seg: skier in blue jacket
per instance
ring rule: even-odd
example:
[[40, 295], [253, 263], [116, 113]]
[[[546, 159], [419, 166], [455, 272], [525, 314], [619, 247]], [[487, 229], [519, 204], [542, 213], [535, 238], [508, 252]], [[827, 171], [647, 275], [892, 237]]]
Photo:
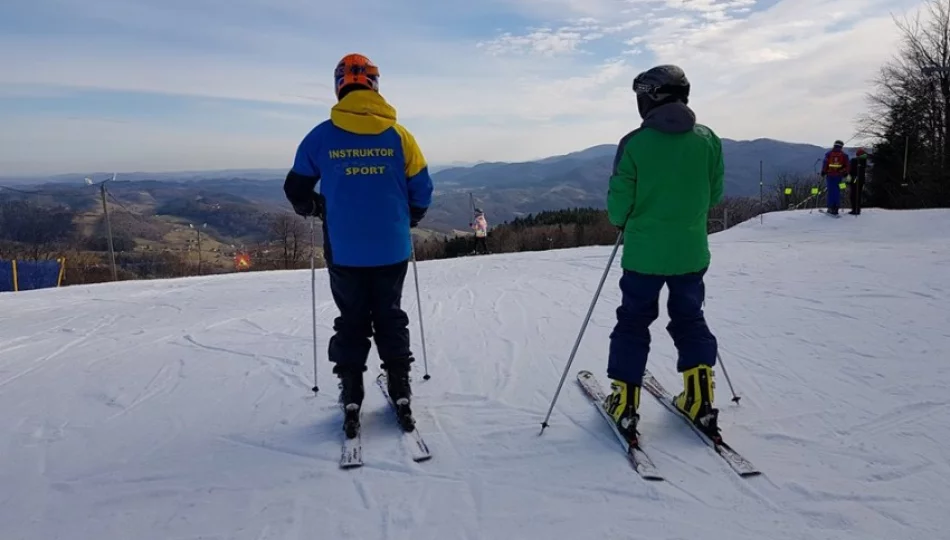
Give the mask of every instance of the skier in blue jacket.
[[[412, 361], [407, 315], [401, 308], [401, 297], [411, 252], [411, 229], [421, 221], [431, 203], [433, 188], [426, 161], [412, 134], [396, 121], [396, 111], [378, 92], [379, 70], [366, 56], [350, 53], [339, 62], [334, 74], [337, 103], [331, 110], [330, 119], [318, 124], [302, 141], [284, 185], [285, 194], [298, 215], [320, 217], [323, 221], [324, 247], [332, 295], [340, 312], [327, 353], [341, 382], [340, 400], [346, 413], [344, 428], [350, 438], [358, 434], [360, 410], [364, 396], [363, 378], [373, 337], [386, 374], [389, 392], [399, 411], [400, 422], [407, 431], [412, 429], [409, 374]], [[313, 192], [319, 182], [320, 194]]]

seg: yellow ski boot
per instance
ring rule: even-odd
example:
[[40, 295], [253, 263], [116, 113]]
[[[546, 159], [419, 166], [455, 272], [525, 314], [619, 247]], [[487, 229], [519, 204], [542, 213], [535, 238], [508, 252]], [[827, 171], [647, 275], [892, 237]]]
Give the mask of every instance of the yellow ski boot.
[[714, 373], [711, 367], [705, 365], [701, 365], [683, 372], [684, 386], [684, 391], [674, 398], [674, 406], [685, 415], [701, 430], [715, 440], [719, 438], [719, 431], [717, 422], [718, 416], [718, 411], [714, 406]]
[[637, 426], [639, 418], [638, 411], [640, 399], [640, 387], [617, 380], [612, 380], [611, 385], [612, 392], [606, 399], [604, 405], [605, 409], [615, 422], [620, 433], [632, 444], [637, 444], [638, 435]]

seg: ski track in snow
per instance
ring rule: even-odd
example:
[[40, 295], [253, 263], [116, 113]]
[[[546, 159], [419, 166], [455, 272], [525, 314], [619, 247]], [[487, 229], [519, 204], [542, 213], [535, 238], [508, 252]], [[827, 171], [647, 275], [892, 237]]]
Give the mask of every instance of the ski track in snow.
[[[405, 298], [417, 360], [414, 373], [418, 425], [435, 457], [416, 464], [400, 441], [393, 415], [373, 381], [380, 362], [371, 352], [364, 410], [364, 467], [346, 472], [338, 469], [341, 433], [335, 383], [324, 354], [335, 314], [324, 272], [317, 272], [320, 394], [313, 396], [309, 270], [97, 285], [3, 295], [0, 323], [0, 538], [6, 539], [445, 539], [706, 538], [710, 540], [940, 538], [950, 525], [945, 506], [950, 499], [950, 365], [946, 361], [950, 347], [950, 211], [891, 212], [873, 209], [835, 221], [807, 211], [770, 214], [713, 236], [706, 311], [742, 404], [734, 405], [721, 369], [717, 371], [717, 396], [726, 437], [765, 473], [758, 478], [740, 479], [679, 420], [645, 394], [642, 400], [643, 441], [667, 482], [644, 483], [630, 468], [616, 440], [573, 379], [579, 369], [590, 369], [605, 383], [606, 354], [619, 296], [616, 260], [544, 436], [537, 433], [608, 257], [609, 246], [418, 263], [432, 380], [424, 382], [413, 275], [408, 275]], [[681, 386], [666, 325], [664, 292], [660, 318], [654, 325], [650, 368], [674, 392]]]

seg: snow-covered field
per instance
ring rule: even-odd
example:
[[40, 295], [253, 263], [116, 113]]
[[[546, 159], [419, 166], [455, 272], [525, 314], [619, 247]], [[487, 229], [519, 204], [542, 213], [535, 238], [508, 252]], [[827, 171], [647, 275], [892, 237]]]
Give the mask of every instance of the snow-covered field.
[[[420, 363], [414, 373], [417, 419], [435, 457], [415, 464], [401, 445], [391, 412], [372, 382], [379, 364], [372, 354], [364, 416], [364, 468], [339, 470], [340, 433], [335, 384], [323, 354], [335, 313], [323, 271], [317, 274], [321, 393], [313, 396], [309, 271], [260, 273], [151, 282], [129, 282], [0, 296], [0, 540], [370, 539], [692, 539], [721, 540], [844, 539], [935, 540], [950, 532], [950, 211], [887, 212], [873, 209], [836, 220], [808, 211], [768, 215], [712, 237], [714, 259], [708, 280], [707, 314], [742, 402], [734, 406], [720, 369], [716, 389], [725, 436], [765, 473], [755, 478], [740, 479], [680, 421], [643, 394], [643, 439], [667, 481], [647, 484], [631, 470], [612, 434], [573, 380], [577, 369], [591, 369], [605, 382], [605, 357], [618, 295], [619, 261], [614, 267], [545, 435], [538, 430], [610, 251], [603, 247], [419, 263], [431, 379], [424, 382], [411, 273], [405, 295]], [[663, 314], [655, 326], [650, 368], [669, 389], [680, 388]]]

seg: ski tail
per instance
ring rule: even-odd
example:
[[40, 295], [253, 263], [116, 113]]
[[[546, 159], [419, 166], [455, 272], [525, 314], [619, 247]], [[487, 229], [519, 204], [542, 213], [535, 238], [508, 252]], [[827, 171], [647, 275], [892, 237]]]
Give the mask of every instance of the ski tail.
[[404, 444], [411, 454], [413, 461], [420, 462], [428, 460], [433, 456], [427, 444], [419, 431], [414, 418], [405, 416], [411, 414], [405, 412], [392, 400], [387, 388], [387, 374], [384, 372], [379, 374], [376, 380], [377, 385], [396, 415], [401, 431]]
[[604, 407], [604, 402], [606, 395], [598, 380], [590, 371], [582, 370], [577, 373], [577, 380], [587, 396], [610, 427], [620, 443], [630, 463], [640, 476], [645, 480], [660, 481], [664, 479], [650, 457], [643, 448], [638, 438], [637, 444], [633, 445], [622, 435]]
[[748, 459], [722, 439], [721, 431], [715, 439], [703, 431], [674, 405], [674, 396], [646, 369], [643, 380], [643, 388], [650, 392], [664, 408], [684, 420], [702, 440], [715, 450], [738, 475], [744, 477], [755, 476], [762, 473]]
[[360, 414], [358, 409], [349, 411], [344, 409], [344, 420], [342, 449], [340, 463], [340, 468], [347, 469], [360, 467], [363, 465]]

